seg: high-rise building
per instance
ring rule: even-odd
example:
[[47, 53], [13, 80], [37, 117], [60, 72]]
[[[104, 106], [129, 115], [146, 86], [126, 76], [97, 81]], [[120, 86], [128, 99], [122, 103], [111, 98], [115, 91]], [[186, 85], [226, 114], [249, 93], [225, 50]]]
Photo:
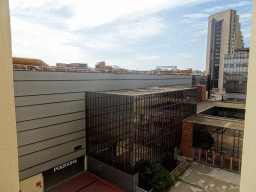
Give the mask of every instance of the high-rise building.
[[244, 48], [240, 49], [236, 49], [234, 54], [227, 54], [225, 55], [224, 66], [223, 90], [226, 92], [225, 97], [226, 97], [226, 101], [232, 101], [244, 102], [246, 101], [247, 85], [248, 68], [249, 54], [249, 48]]
[[206, 74], [210, 74], [211, 84], [211, 88], [218, 88], [221, 92], [223, 88], [224, 59], [224, 54], [232, 54], [236, 48], [244, 48], [243, 37], [240, 29], [241, 25], [239, 22], [239, 16], [237, 15], [235, 10], [230, 9], [225, 11], [209, 16], [208, 23], [208, 33], [207, 44], [206, 67]]

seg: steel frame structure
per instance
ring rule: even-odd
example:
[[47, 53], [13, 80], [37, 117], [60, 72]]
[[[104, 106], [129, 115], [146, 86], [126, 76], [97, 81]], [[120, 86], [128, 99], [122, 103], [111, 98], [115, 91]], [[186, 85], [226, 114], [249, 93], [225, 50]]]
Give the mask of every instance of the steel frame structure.
[[123, 171], [130, 174], [135, 174], [134, 168], [137, 162], [142, 159], [147, 160], [152, 163], [162, 163], [163, 158], [170, 153], [172, 154], [175, 147], [180, 145], [181, 141], [182, 120], [196, 114], [197, 108], [196, 99], [197, 101], [197, 88], [189, 88], [171, 91], [149, 92], [138, 94], [124, 94], [126, 91], [113, 94], [108, 92], [86, 92], [86, 121], [87, 155]]

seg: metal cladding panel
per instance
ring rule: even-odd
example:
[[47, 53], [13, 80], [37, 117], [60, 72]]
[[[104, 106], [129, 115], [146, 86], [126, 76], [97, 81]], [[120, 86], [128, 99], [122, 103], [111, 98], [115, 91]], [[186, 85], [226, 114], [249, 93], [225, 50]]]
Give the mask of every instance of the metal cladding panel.
[[83, 100], [79, 100], [81, 101], [73, 101], [60, 103], [56, 103], [40, 105], [28, 106], [24, 107], [20, 107], [16, 108], [16, 122], [29, 120], [36, 119], [46, 117], [53, 116], [70, 113], [81, 111], [84, 111], [85, 109], [85, 101]]
[[88, 91], [104, 91], [115, 90], [130, 89], [145, 88], [155, 86], [167, 86], [165, 85], [174, 86], [191, 86], [192, 79], [163, 79], [159, 80], [154, 80], [110, 80], [96, 81], [98, 80], [92, 81], [20, 81], [14, 83], [14, 88], [15, 96], [32, 95], [48, 94], [61, 93], [75, 92]]
[[182, 79], [191, 78], [192, 81], [192, 76], [190, 75], [166, 75], [146, 74], [130, 74], [102, 73], [89, 73], [69, 72], [45, 72], [25, 71], [15, 71], [13, 72], [14, 76], [14, 81], [27, 80], [79, 80], [94, 80], [98, 79], [101, 80], [112, 79], [116, 80], [123, 79], [140, 79], [138, 80], [147, 79], [172, 79], [170, 78], [176, 79], [174, 78]]
[[41, 119], [31, 120], [32, 121], [16, 122], [17, 132], [26, 131], [33, 129], [40, 128], [38, 127], [43, 127], [47, 126], [54, 125], [67, 122], [77, 120], [86, 118], [85, 117], [85, 111], [81, 112], [78, 112], [70, 114], [61, 115], [59, 116], [49, 117]]
[[50, 169], [67, 162], [79, 157], [84, 156], [86, 153], [86, 149], [83, 149], [76, 152], [69, 154], [66, 155], [62, 157], [46, 162], [41, 164], [19, 172], [19, 179], [20, 181], [35, 175], [43, 172]]
[[66, 135], [51, 139], [43, 141], [36, 143], [34, 143], [30, 145], [28, 145], [21, 147], [18, 148], [18, 153], [19, 157], [22, 156], [32, 153], [40, 151], [51, 147], [69, 142], [75, 140], [82, 138], [86, 137], [85, 130], [83, 130], [78, 132], [77, 132]]
[[75, 152], [75, 150], [74, 148], [81, 145], [81, 149], [84, 149], [86, 144], [85, 143], [85, 138], [83, 138], [77, 140], [60, 145], [50, 148], [40, 151], [30, 154], [20, 157], [19, 158], [19, 170], [21, 171], [48, 161], [61, 157], [70, 153]]
[[22, 97], [15, 97], [15, 106], [17, 107], [21, 106], [34, 105], [50, 103], [53, 103], [66, 101], [83, 100], [85, 99], [85, 95], [84, 92], [80, 92], [82, 93], [69, 93], [63, 94], [45, 95], [30, 96]]
[[57, 137], [74, 132], [80, 131], [81, 130], [85, 130], [85, 119], [81, 119], [83, 120], [79, 120], [61, 124], [55, 125], [37, 129], [34, 129], [29, 131], [19, 132], [17, 135], [18, 141], [18, 145], [19, 147], [25, 145], [31, 144], [37, 142]]

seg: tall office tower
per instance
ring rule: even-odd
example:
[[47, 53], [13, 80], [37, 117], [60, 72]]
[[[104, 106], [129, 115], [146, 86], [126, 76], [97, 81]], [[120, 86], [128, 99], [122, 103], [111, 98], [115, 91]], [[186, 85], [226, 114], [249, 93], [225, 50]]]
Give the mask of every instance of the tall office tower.
[[232, 54], [236, 48], [244, 48], [243, 38], [242, 34], [240, 30], [239, 16], [237, 15], [235, 10], [230, 9], [225, 11], [209, 16], [208, 23], [208, 33], [207, 44], [206, 67], [206, 74], [210, 74], [210, 80], [211, 88], [218, 88], [221, 92], [223, 88], [224, 59], [224, 54]]

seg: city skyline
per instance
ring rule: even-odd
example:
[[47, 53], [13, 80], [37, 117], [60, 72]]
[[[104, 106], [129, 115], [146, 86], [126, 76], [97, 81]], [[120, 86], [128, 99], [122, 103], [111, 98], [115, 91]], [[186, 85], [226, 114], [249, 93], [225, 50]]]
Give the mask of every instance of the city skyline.
[[76, 1], [61, 1], [61, 3], [46, 0], [38, 2], [27, 0], [10, 1], [12, 41], [13, 57], [24, 57], [41, 59], [49, 65], [54, 66], [58, 63], [88, 63], [90, 67], [94, 67], [97, 61], [105, 61], [107, 65], [115, 65], [132, 70], [151, 70], [156, 68], [156, 66], [176, 65], [178, 69], [193, 68], [191, 69], [205, 71], [206, 61], [207, 31], [209, 16], [228, 9], [234, 9], [240, 17], [241, 29], [244, 39], [245, 47], [250, 47], [250, 31], [251, 23], [252, 1], [223, 1], [189, 0], [185, 2], [167, 1], [161, 2], [147, 1], [147, 4], [134, 1], [130, 1], [129, 4], [112, 1], [106, 3], [99, 1], [82, 4]]

